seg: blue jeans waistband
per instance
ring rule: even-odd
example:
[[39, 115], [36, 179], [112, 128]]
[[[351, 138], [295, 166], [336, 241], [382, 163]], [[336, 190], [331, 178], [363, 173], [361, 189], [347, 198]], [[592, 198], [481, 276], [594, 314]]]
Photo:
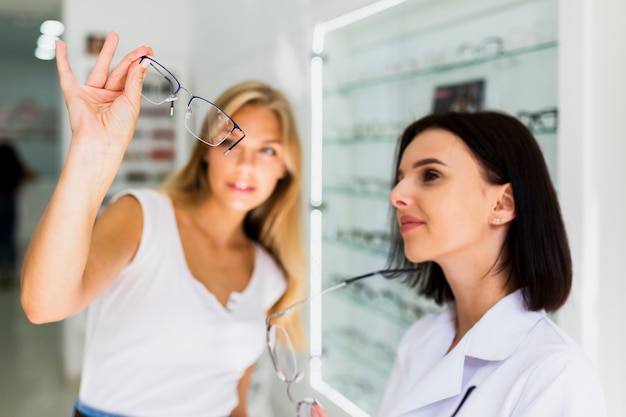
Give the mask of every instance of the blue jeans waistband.
[[87, 417], [132, 417], [128, 416], [119, 414], [114, 414], [95, 409], [84, 404], [78, 399], [76, 399], [73, 404], [73, 407], [68, 417], [75, 417], [74, 411], [77, 410], [83, 415]]
[[126, 416], [119, 414], [114, 414], [99, 410], [95, 409], [84, 404], [78, 399], [74, 401], [72, 413], [69, 417], [73, 417], [74, 413], [74, 409], [78, 411], [83, 415], [87, 417], [129, 417], [131, 416]]

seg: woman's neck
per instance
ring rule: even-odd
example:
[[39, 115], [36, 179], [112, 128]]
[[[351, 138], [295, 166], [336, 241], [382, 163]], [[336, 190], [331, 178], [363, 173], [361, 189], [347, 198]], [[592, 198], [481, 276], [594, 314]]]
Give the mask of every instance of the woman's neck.
[[510, 270], [506, 269], [501, 271], [495, 272], [491, 271], [487, 274], [483, 276], [478, 275], [473, 278], [468, 276], [461, 278], [452, 278], [448, 280], [455, 298], [456, 310], [456, 334], [453, 342], [449, 350], [452, 350], [469, 330], [483, 317], [485, 313], [506, 296], [516, 290], [517, 286], [515, 280], [511, 278]]
[[192, 207], [177, 206], [176, 209], [180, 216], [187, 224], [191, 224], [199, 232], [207, 237], [216, 248], [238, 247], [249, 244], [249, 239], [244, 231], [243, 224], [245, 217], [245, 213], [241, 213], [230, 210], [224, 210], [209, 200]]

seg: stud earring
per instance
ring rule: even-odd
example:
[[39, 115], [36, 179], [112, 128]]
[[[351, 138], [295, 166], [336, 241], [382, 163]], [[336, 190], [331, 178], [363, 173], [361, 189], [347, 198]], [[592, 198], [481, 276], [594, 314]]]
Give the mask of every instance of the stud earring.
[[501, 219], [498, 217], [494, 217], [492, 221], [492, 224], [497, 225], [500, 223]]

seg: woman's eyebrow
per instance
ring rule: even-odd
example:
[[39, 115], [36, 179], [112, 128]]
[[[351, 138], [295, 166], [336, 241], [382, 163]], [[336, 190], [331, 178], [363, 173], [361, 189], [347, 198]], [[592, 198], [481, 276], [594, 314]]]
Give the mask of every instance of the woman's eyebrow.
[[263, 144], [277, 144], [282, 145], [283, 143], [283, 141], [279, 138], [271, 138], [263, 140]]
[[[410, 167], [411, 170], [418, 168], [425, 165], [434, 164], [442, 165], [443, 166], [449, 166], [440, 160], [435, 158], [423, 158], [425, 159], [420, 159], [413, 162]], [[399, 169], [397, 175], [399, 176], [403, 173], [402, 169]]]
[[447, 164], [446, 164], [440, 160], [435, 158], [425, 158], [416, 161], [412, 163], [411, 168], [413, 169], [418, 168], [425, 165], [432, 164], [437, 164], [445, 166], [447, 166]]

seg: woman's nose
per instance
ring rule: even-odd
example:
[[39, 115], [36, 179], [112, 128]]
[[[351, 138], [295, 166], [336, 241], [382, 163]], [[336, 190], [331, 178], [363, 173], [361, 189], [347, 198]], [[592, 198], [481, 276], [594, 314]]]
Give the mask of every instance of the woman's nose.
[[244, 168], [253, 168], [255, 164], [255, 157], [254, 153], [247, 150], [246, 149], [242, 149], [241, 151], [237, 153], [237, 166], [243, 169]]
[[406, 184], [402, 181], [398, 181], [396, 185], [392, 189], [389, 196], [392, 205], [397, 208], [402, 208], [406, 207], [411, 204], [412, 198], [408, 194], [406, 188]]

